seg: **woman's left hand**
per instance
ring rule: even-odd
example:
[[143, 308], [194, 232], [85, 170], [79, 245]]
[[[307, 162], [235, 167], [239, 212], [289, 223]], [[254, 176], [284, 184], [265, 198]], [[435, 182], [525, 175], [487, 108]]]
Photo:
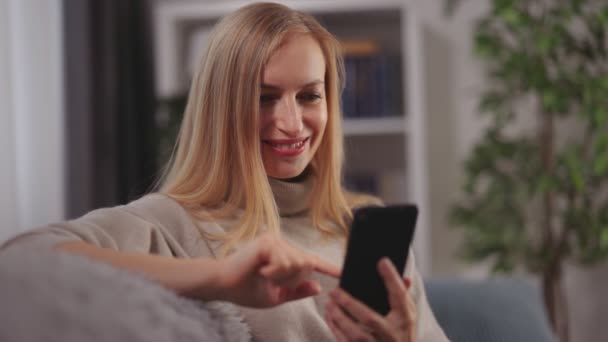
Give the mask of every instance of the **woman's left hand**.
[[414, 302], [408, 292], [409, 280], [401, 278], [394, 266], [388, 259], [384, 258], [378, 263], [378, 270], [383, 279], [388, 292], [389, 302], [391, 310], [386, 316], [382, 316], [361, 302], [351, 296], [345, 291], [339, 288], [332, 290], [326, 309], [326, 320], [333, 333], [338, 341], [403, 341], [412, 342], [416, 341], [416, 310]]

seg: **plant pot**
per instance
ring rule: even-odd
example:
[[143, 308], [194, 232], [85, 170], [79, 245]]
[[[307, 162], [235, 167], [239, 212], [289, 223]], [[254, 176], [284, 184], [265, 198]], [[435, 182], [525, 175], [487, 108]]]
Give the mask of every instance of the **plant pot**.
[[605, 294], [608, 287], [608, 261], [594, 266], [586, 267], [569, 263], [565, 265], [564, 271], [564, 285], [569, 309], [570, 331], [570, 340], [574, 342], [585, 341], [598, 341], [608, 336], [608, 324], [606, 324], [606, 317], [608, 317], [608, 295]]

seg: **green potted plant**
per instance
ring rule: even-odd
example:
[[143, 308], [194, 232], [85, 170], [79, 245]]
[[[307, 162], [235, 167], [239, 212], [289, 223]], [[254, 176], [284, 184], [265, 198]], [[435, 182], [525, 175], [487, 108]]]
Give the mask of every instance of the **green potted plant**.
[[[491, 9], [477, 24], [474, 35], [475, 52], [487, 66], [488, 87], [482, 94], [478, 109], [487, 123], [486, 130], [466, 161], [462, 200], [452, 208], [451, 218], [464, 234], [463, 254], [470, 262], [491, 258], [494, 272], [509, 272], [521, 267], [541, 277], [545, 305], [551, 323], [560, 341], [568, 341], [567, 310], [562, 283], [563, 267], [566, 260], [586, 266], [608, 258], [608, 2], [575, 0], [491, 0]], [[521, 130], [521, 121], [535, 123]], [[448, 0], [447, 7], [454, 7], [458, 1]]]

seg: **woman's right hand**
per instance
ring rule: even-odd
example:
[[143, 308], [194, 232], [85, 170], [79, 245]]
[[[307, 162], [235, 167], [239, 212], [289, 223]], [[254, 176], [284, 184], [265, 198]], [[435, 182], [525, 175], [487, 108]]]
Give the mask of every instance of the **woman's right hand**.
[[316, 281], [310, 279], [311, 272], [319, 272], [335, 277], [339, 277], [341, 269], [317, 256], [297, 249], [281, 238], [270, 234], [265, 234], [249, 242], [233, 254], [219, 261], [220, 273], [218, 299], [226, 300], [243, 306], [262, 308], [275, 306], [290, 301], [318, 294], [321, 290], [320, 284]]

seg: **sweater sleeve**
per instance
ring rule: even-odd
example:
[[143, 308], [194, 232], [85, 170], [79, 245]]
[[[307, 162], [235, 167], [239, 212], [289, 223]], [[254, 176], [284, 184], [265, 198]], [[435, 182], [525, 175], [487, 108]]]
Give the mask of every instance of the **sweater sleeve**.
[[418, 342], [435, 342], [448, 341], [448, 339], [437, 322], [428, 302], [422, 278], [416, 266], [413, 252], [410, 249], [405, 273], [405, 277], [409, 278], [411, 282], [410, 293], [416, 305], [417, 313], [417, 324]]
[[169, 241], [172, 237], [161, 227], [152, 223], [131, 211], [128, 205], [95, 210], [77, 219], [36, 228], [12, 238], [3, 244], [0, 248], [4, 249], [14, 246], [23, 246], [23, 248], [51, 248], [62, 242], [77, 240], [86, 242], [99, 247], [113, 249], [117, 251], [151, 253], [167, 255], [173, 254]]

